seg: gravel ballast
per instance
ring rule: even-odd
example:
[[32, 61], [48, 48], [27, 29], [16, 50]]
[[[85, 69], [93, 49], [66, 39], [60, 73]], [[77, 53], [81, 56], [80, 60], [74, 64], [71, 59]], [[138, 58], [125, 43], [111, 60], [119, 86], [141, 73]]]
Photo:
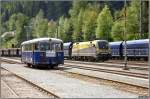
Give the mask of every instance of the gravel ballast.
[[9, 70], [14, 73], [23, 77], [28, 80], [29, 80], [42, 87], [52, 92], [58, 96], [62, 98], [137, 98], [138, 96], [137, 94], [133, 94], [128, 92], [126, 92], [112, 88], [112, 87], [104, 85], [93, 84], [88, 82], [82, 81], [78, 79], [73, 78], [69, 78], [65, 76], [50, 72], [53, 70], [44, 70], [29, 68], [24, 65], [18, 64], [3, 64], [2, 62], [1, 66], [6, 69]]

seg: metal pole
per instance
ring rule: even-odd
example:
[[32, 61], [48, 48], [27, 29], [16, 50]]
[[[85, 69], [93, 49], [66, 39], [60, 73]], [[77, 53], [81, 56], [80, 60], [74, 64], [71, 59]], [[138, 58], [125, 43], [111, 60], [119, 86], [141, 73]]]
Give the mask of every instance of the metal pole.
[[[150, 28], [148, 29], [149, 37], [149, 52], [148, 50], [149, 54], [148, 60], [149, 64], [148, 62], [149, 66], [149, 70], [148, 68], [149, 72], [150, 75], [150, 72]], [[148, 6], [149, 4], [148, 10], [149, 12], [150, 6], [150, 1], [148, 1]], [[149, 19], [149, 23], [148, 27], [150, 27], [150, 21]], [[150, 76], [149, 76], [148, 80], [149, 79], [150, 82]], [[149, 90], [149, 95], [147, 96], [150, 96], [150, 92]], [[149, 83], [149, 87], [150, 89], [150, 85]], [[150, 15], [149, 18], [150, 20]]]
[[127, 67], [127, 50], [126, 37], [126, 0], [125, 1], [124, 5], [125, 9], [125, 17], [124, 15], [125, 20], [124, 23], [125, 21], [124, 26], [124, 43], [125, 41], [124, 48], [124, 68], [122, 69], [126, 70], [130, 69]]
[[57, 33], [58, 35], [57, 31], [58, 27], [57, 26], [56, 31], [55, 38], [57, 38]]
[[58, 28], [57, 26], [55, 34], [55, 38], [58, 38]]
[[26, 40], [29, 40], [29, 28], [33, 27], [31, 26], [24, 26], [24, 28], [25, 28], [27, 32], [26, 33]]
[[58, 31], [59, 27], [57, 27], [57, 39], [58, 37]]
[[140, 19], [139, 30], [140, 34], [139, 32], [140, 40], [142, 37], [142, 13], [141, 15], [142, 11], [141, 12], [142, 9], [141, 4], [142, 6], [142, 1], [140, 0], [140, 17], [139, 21]]
[[27, 31], [27, 41], [28, 39], [28, 29]]
[[24, 26], [24, 27], [26, 31], [26, 40], [28, 40], [28, 33], [27, 26]]

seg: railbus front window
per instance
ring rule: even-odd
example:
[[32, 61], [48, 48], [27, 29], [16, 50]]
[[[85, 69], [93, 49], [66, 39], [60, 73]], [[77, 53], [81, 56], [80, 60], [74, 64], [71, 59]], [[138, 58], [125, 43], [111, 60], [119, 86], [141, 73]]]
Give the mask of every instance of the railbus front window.
[[63, 44], [61, 43], [52, 43], [51, 46], [51, 50], [54, 51], [62, 51], [63, 49]]
[[39, 46], [41, 47], [39, 47], [41, 52], [42, 51], [50, 50], [50, 43], [46, 42], [42, 42], [42, 44], [41, 42]]

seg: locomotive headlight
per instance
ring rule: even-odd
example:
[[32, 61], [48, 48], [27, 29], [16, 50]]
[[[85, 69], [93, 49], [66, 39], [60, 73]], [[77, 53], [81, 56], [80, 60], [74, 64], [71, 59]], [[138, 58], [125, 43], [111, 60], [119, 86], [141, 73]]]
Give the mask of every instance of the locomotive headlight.
[[102, 49], [97, 48], [96, 51], [97, 49], [97, 53], [103, 52], [102, 51]]

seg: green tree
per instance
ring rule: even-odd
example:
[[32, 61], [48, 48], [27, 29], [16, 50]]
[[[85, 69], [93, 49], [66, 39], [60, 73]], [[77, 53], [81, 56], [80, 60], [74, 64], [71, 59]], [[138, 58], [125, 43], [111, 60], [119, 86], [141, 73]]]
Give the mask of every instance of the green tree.
[[138, 3], [137, 0], [132, 0], [131, 3], [130, 7], [128, 7], [127, 12], [127, 34], [128, 32], [127, 37], [129, 39], [137, 39], [139, 35], [139, 30], [140, 26], [139, 28], [140, 24], [139, 26], [140, 22], [140, 1], [138, 0]]
[[84, 41], [94, 40], [95, 38], [95, 36], [96, 22], [98, 14], [97, 10], [90, 8], [86, 10], [85, 11], [83, 17], [84, 20], [83, 21], [82, 29]]
[[47, 37], [48, 35], [47, 31], [48, 29], [48, 20], [44, 18], [44, 13], [41, 9], [37, 15], [36, 14], [34, 25], [33, 24], [34, 28], [33, 27], [34, 31], [34, 36], [37, 37]]
[[48, 24], [48, 36], [50, 37], [54, 37], [52, 38], [56, 37], [57, 27], [57, 23], [55, 21], [51, 20], [50, 20]]
[[63, 16], [62, 17], [61, 16], [59, 20], [58, 31], [58, 38], [63, 39], [61, 40], [65, 40], [66, 36], [65, 32], [64, 31], [64, 20], [65, 20]]
[[142, 25], [141, 30], [143, 31], [141, 31], [143, 35], [142, 36], [141, 38], [148, 38], [149, 33], [148, 32], [148, 28], [149, 24], [148, 26], [149, 22], [149, 1], [142, 1], [141, 6], [142, 7], [141, 12], [141, 21]]
[[62, 18], [61, 16], [59, 20], [58, 31], [58, 38], [62, 39], [64, 42], [72, 41], [72, 37], [71, 39], [72, 35], [72, 29], [70, 24], [71, 24], [69, 19], [68, 18], [64, 18], [62, 15]]
[[72, 35], [73, 41], [82, 41], [83, 40], [82, 25], [83, 21], [82, 17], [83, 17], [84, 10], [86, 7], [88, 3], [89, 2], [83, 1], [75, 0], [77, 1], [73, 1], [72, 7], [69, 11], [71, 24], [70, 24], [73, 30], [72, 33], [73, 31]]
[[110, 11], [107, 5], [105, 5], [105, 6], [101, 12], [99, 13], [97, 21], [96, 36], [96, 38], [109, 40], [110, 42], [112, 40], [110, 32], [111, 32], [111, 30], [113, 23], [113, 19]]
[[24, 26], [27, 25], [28, 21], [28, 17], [21, 13], [18, 13], [17, 16], [17, 20], [15, 26], [16, 24], [16, 34], [15, 38], [18, 43], [18, 47], [19, 46], [21, 42], [25, 41], [26, 40], [25, 36], [26, 38], [26, 32]]
[[9, 31], [13, 31], [16, 30], [16, 26], [15, 28], [17, 19], [17, 14], [14, 14], [10, 17], [8, 25]]
[[72, 37], [74, 41], [82, 41], [83, 39], [82, 27], [83, 23], [83, 17], [84, 11], [82, 8], [79, 12], [79, 14], [76, 19], [75, 19], [73, 23], [75, 23], [73, 25], [73, 29], [74, 29]]
[[112, 31], [111, 32], [113, 39], [113, 40], [118, 41], [119, 40], [123, 40], [124, 38], [123, 33], [124, 35], [124, 21], [122, 20], [117, 20], [119, 21], [115, 21], [113, 26], [112, 27]]
[[64, 43], [65, 42], [72, 41], [72, 29], [70, 21], [68, 18], [65, 18], [64, 23], [64, 32], [66, 36], [65, 37]]
[[[8, 45], [8, 46], [12, 44], [13, 43], [19, 46], [20, 43], [25, 40], [25, 39], [21, 36], [25, 34], [25, 28], [24, 30], [23, 25], [27, 24], [28, 18], [22, 11], [23, 7], [22, 9], [21, 2], [19, 1], [1, 1], [1, 10], [2, 18], [3, 32], [14, 31], [16, 31], [16, 35], [15, 38], [7, 38], [7, 40], [6, 40], [4, 45]], [[25, 9], [26, 11], [26, 8]]]

